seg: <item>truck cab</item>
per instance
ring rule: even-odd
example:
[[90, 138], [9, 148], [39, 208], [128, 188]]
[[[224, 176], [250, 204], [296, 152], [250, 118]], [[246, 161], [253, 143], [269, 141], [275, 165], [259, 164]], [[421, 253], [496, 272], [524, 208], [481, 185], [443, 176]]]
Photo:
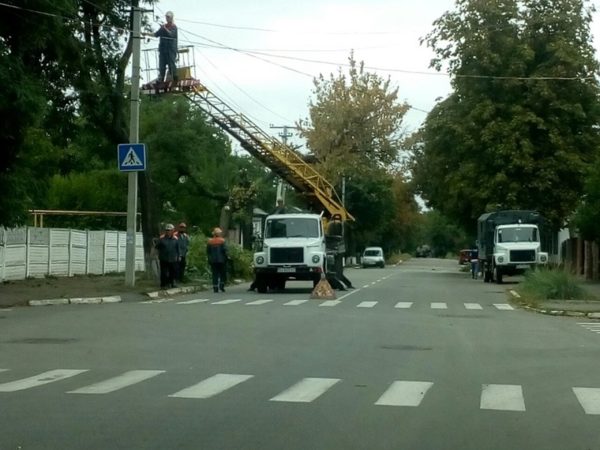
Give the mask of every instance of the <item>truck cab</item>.
[[538, 225], [542, 222], [542, 218], [535, 211], [500, 211], [482, 215], [478, 222], [478, 250], [480, 267], [485, 282], [495, 281], [502, 284], [504, 274], [510, 276], [519, 274], [538, 265], [545, 265], [548, 261], [548, 254], [541, 249], [540, 229]]
[[301, 280], [312, 281], [314, 287], [325, 273], [326, 263], [326, 246], [322, 215], [298, 213], [299, 214], [276, 214], [268, 216], [265, 221], [262, 247], [261, 251], [255, 253], [253, 260], [257, 292], [264, 293], [269, 289], [274, 290], [284, 290], [287, 280]]

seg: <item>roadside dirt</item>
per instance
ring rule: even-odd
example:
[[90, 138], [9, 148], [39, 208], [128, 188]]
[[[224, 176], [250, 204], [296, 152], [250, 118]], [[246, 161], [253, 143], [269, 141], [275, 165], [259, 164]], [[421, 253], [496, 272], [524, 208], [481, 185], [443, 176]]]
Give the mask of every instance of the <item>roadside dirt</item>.
[[26, 305], [29, 300], [81, 297], [94, 297], [116, 295], [120, 295], [125, 299], [143, 298], [143, 293], [159, 289], [157, 281], [145, 279], [143, 274], [136, 276], [136, 286], [132, 288], [125, 286], [124, 273], [115, 275], [93, 276], [55, 277], [12, 281], [0, 283], [0, 307]]

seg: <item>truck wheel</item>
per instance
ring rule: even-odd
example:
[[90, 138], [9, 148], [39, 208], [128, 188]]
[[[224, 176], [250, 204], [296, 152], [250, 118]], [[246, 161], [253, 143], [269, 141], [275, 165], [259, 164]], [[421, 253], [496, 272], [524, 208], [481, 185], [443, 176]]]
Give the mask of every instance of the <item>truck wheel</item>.
[[502, 284], [503, 280], [503, 275], [501, 270], [502, 269], [497, 266], [495, 266], [494, 271], [495, 276], [495, 280], [497, 284]]
[[266, 293], [268, 287], [266, 278], [261, 276], [257, 276], [256, 281], [256, 288], [258, 293]]

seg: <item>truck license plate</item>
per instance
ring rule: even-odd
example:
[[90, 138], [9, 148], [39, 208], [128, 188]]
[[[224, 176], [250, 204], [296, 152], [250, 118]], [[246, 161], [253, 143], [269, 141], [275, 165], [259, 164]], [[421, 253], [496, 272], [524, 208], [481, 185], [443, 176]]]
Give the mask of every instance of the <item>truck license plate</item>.
[[520, 264], [515, 267], [518, 269], [527, 269], [531, 266], [527, 264]]
[[296, 269], [292, 267], [280, 267], [282, 268], [278, 268], [277, 271], [279, 273], [295, 273]]

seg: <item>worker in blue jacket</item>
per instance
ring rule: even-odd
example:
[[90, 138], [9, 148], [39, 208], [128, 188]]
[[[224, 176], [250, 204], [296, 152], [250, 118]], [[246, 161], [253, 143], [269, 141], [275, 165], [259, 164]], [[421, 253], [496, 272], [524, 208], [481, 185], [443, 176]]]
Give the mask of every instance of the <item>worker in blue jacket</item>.
[[175, 281], [178, 273], [178, 269], [180, 258], [180, 249], [178, 237], [174, 233], [174, 225], [168, 223], [165, 227], [165, 231], [160, 237], [155, 246], [158, 252], [160, 267], [160, 278], [161, 288], [175, 287]]

